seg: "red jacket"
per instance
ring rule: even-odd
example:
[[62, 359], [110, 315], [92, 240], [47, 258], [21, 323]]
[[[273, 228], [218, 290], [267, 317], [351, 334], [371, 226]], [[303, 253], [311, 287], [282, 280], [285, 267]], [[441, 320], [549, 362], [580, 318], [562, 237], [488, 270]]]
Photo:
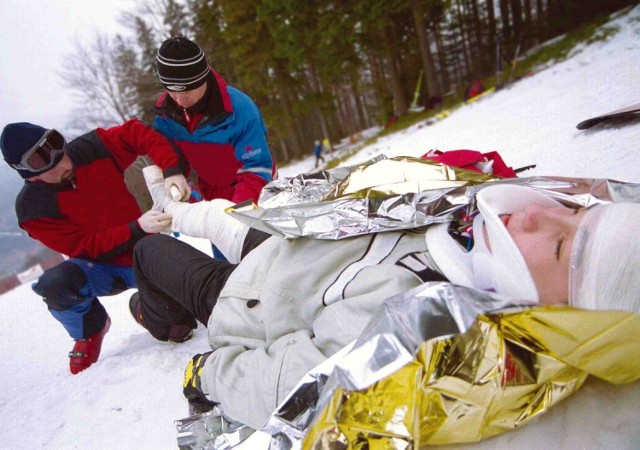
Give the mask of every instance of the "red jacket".
[[166, 170], [180, 172], [177, 157], [169, 143], [160, 135], [136, 120], [131, 120], [121, 125], [107, 129], [94, 130], [67, 143], [65, 151], [73, 163], [75, 170], [75, 180], [73, 184], [51, 184], [38, 181], [33, 182], [27, 181], [16, 200], [16, 211], [20, 227], [32, 237], [50, 248], [68, 256], [95, 260], [124, 266], [132, 264], [131, 252], [135, 243], [145, 235], [137, 221], [142, 213], [135, 199], [128, 190], [124, 182], [124, 170], [134, 162], [138, 155], [148, 154], [158, 166]]

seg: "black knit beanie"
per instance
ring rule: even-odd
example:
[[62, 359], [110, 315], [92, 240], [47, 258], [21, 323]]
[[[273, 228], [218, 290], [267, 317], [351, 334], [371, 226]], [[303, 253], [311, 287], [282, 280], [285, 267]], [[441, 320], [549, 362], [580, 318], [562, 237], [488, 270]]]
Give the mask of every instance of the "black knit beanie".
[[201, 86], [205, 81], [207, 76], [210, 71], [206, 58], [201, 48], [195, 43], [183, 36], [168, 38], [162, 44], [157, 54], [157, 71], [159, 79], [166, 89], [176, 92], [191, 90]]

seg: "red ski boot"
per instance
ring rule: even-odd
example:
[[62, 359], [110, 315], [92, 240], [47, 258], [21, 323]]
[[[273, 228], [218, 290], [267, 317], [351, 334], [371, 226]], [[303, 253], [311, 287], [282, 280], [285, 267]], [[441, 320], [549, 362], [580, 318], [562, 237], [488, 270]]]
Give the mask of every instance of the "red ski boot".
[[76, 374], [86, 369], [98, 360], [100, 353], [103, 339], [110, 327], [111, 321], [108, 315], [104, 327], [97, 333], [89, 338], [76, 340], [73, 349], [69, 354], [70, 362], [70, 370], [72, 374]]

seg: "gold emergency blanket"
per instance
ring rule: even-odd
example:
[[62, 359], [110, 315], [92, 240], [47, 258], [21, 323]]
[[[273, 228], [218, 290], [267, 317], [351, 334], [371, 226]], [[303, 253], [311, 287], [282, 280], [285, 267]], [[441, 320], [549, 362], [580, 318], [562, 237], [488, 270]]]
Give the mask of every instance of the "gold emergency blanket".
[[580, 310], [569, 307], [539, 307], [517, 312], [480, 315], [466, 332], [445, 338], [434, 338], [422, 343], [414, 360], [397, 371], [359, 392], [337, 388], [328, 404], [317, 417], [303, 442], [303, 448], [310, 449], [416, 449], [429, 444], [447, 444], [477, 441], [521, 426], [579, 389], [589, 374], [613, 383], [627, 383], [640, 378], [640, 315], [622, 312]]

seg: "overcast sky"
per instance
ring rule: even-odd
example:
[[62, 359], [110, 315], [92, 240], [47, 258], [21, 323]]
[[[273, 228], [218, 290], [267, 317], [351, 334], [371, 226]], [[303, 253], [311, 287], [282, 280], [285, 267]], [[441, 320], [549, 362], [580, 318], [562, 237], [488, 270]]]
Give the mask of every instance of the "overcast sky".
[[88, 40], [98, 31], [112, 35], [126, 31], [117, 22], [120, 11], [133, 11], [135, 0], [0, 0], [0, 128], [11, 122], [24, 121], [33, 122], [48, 128], [56, 128], [64, 132], [72, 105], [71, 95], [62, 86], [59, 75], [65, 56], [72, 52], [75, 39]]

